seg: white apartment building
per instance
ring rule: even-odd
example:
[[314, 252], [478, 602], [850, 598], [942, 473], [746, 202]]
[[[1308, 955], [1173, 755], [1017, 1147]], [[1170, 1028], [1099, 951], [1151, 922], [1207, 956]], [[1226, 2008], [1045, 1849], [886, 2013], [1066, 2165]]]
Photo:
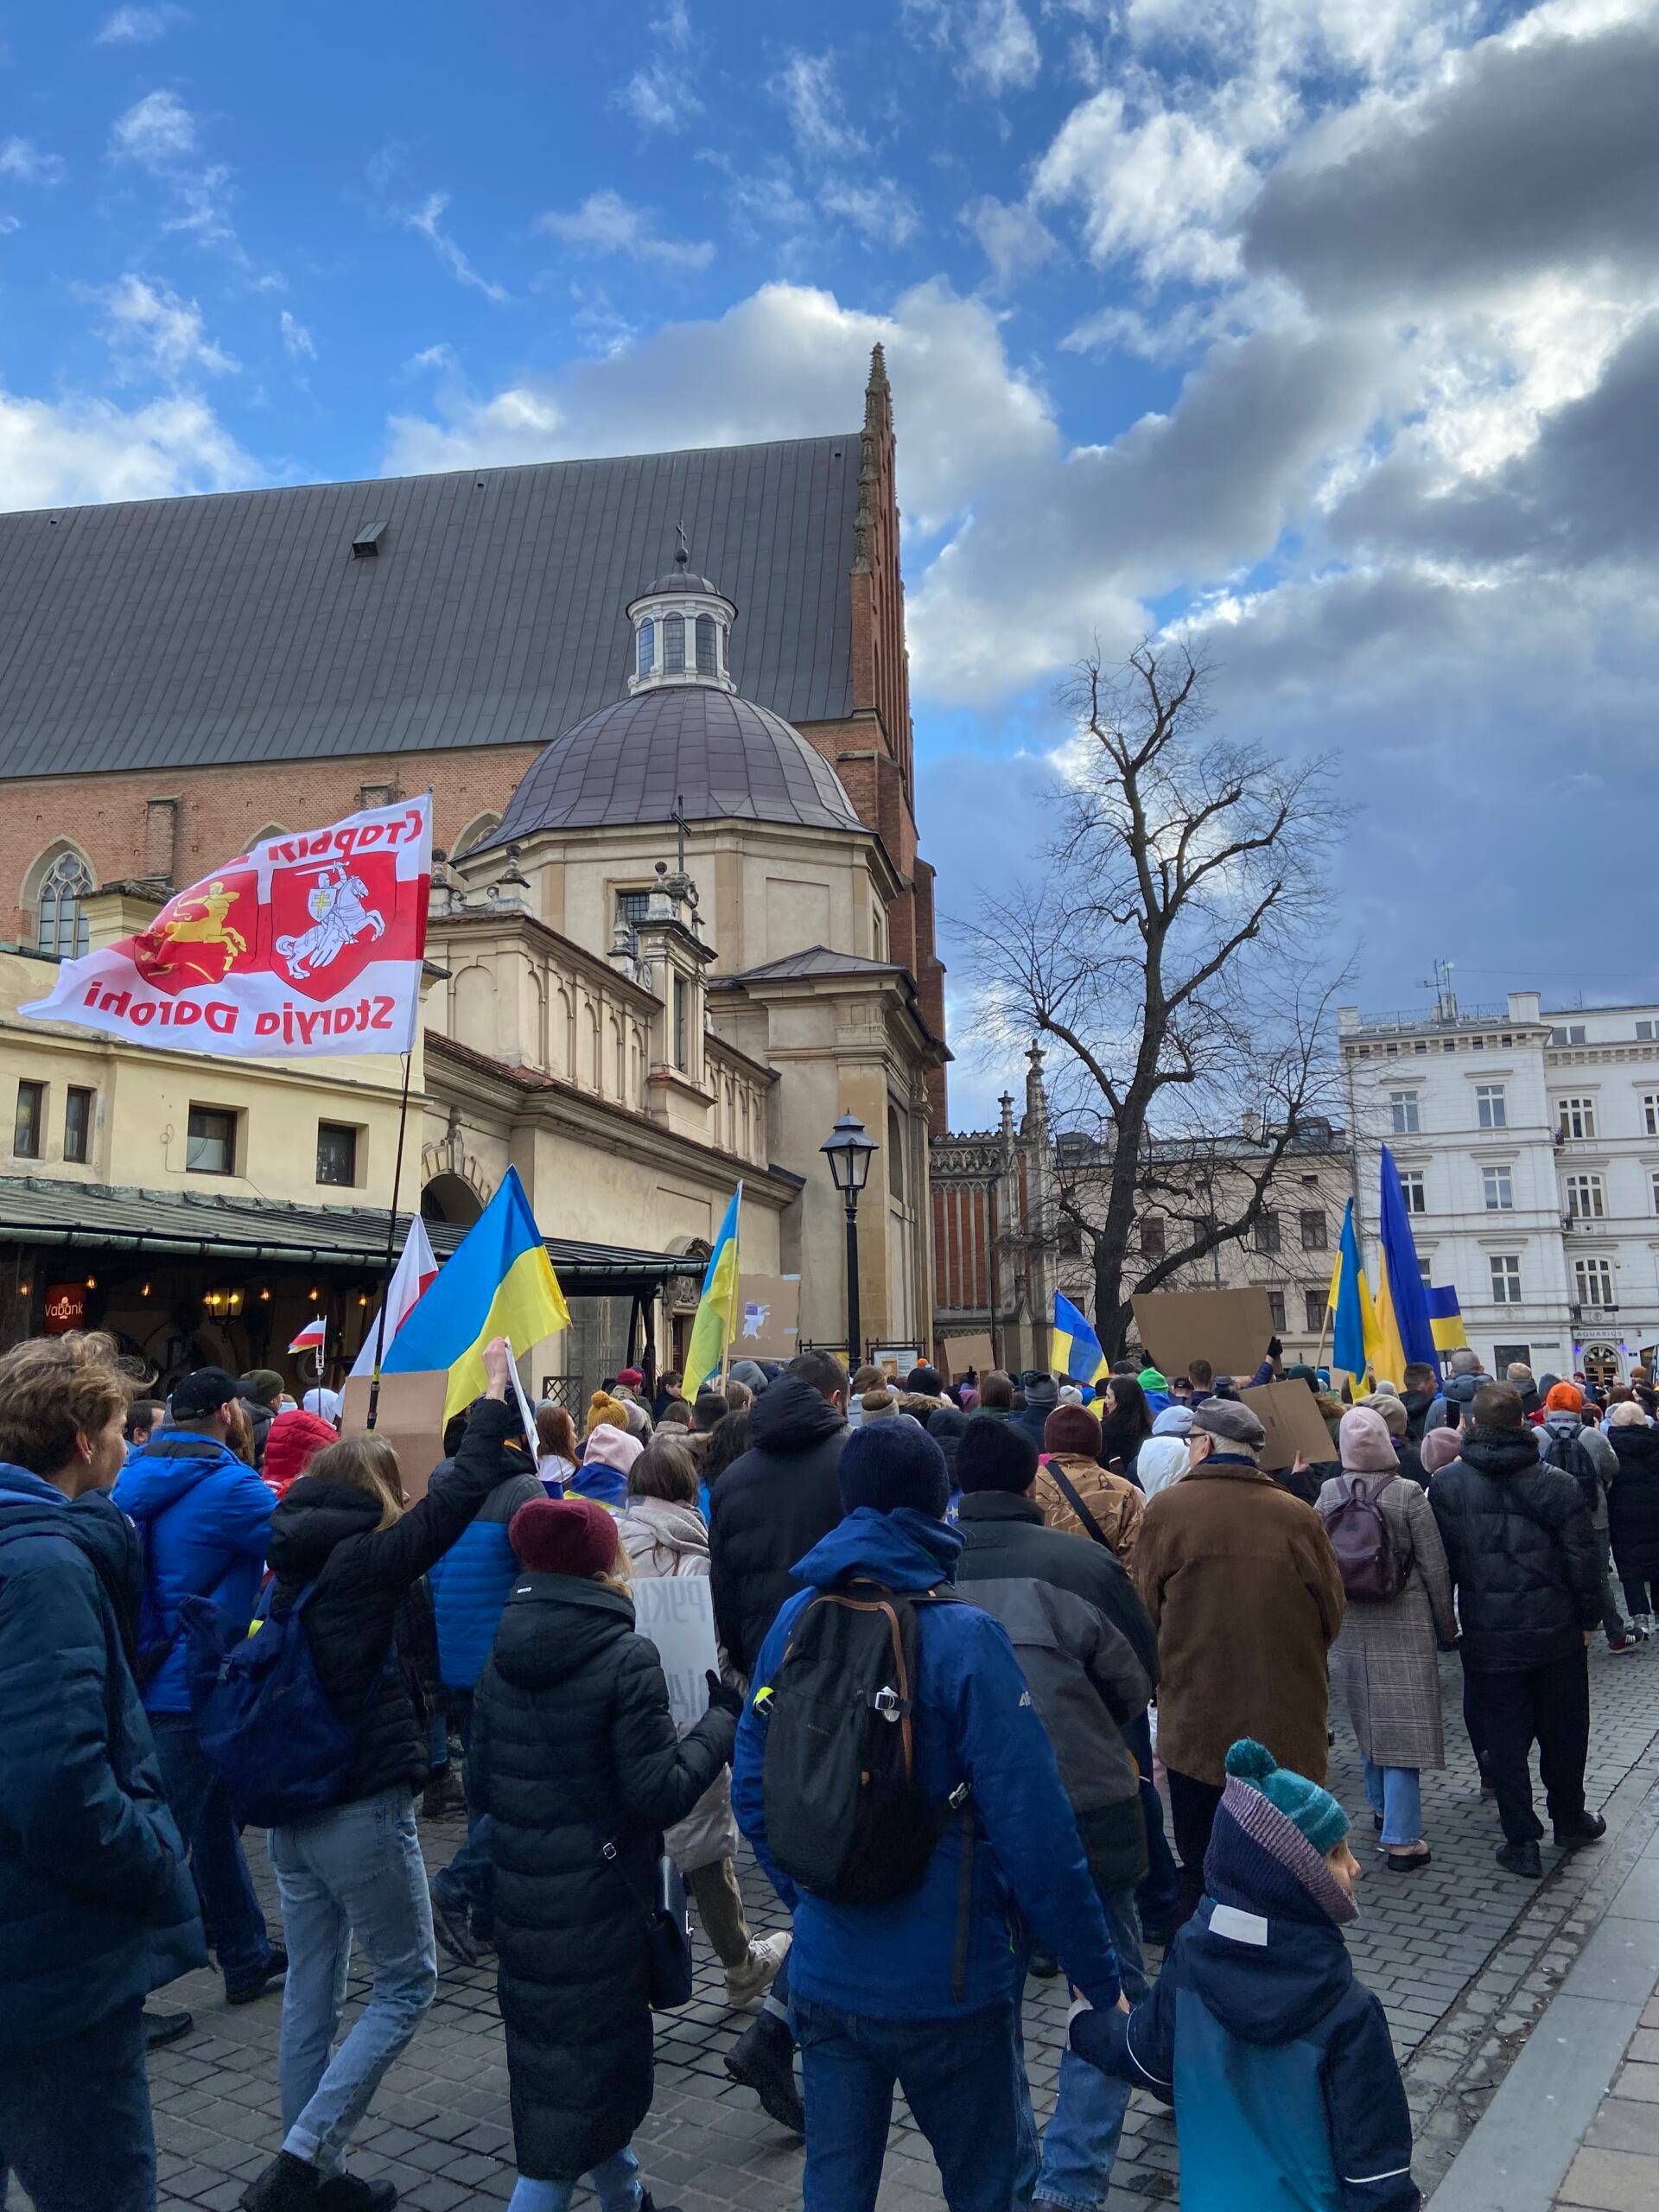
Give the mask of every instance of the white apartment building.
[[1375, 1286], [1379, 1146], [1388, 1143], [1399, 1166], [1425, 1277], [1457, 1288], [1468, 1339], [1492, 1371], [1522, 1358], [1538, 1373], [1584, 1370], [1616, 1382], [1659, 1339], [1659, 1004], [1548, 1011], [1537, 992], [1510, 992], [1503, 1009], [1460, 1007], [1448, 988], [1425, 1013], [1363, 1017], [1355, 1007], [1338, 1009], [1338, 1032], [1354, 1137], [1357, 1212]]

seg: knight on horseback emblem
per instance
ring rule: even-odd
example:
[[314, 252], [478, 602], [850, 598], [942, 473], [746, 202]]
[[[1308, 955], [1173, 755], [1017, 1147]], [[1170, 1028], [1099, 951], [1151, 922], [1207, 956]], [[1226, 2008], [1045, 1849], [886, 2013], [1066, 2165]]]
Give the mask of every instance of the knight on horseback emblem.
[[301, 933], [276, 938], [274, 949], [287, 966], [290, 979], [296, 982], [330, 964], [367, 930], [376, 940], [385, 936], [386, 925], [381, 912], [366, 904], [367, 885], [342, 862], [334, 862], [320, 870], [320, 880], [306, 898], [306, 909], [313, 918], [313, 926]]

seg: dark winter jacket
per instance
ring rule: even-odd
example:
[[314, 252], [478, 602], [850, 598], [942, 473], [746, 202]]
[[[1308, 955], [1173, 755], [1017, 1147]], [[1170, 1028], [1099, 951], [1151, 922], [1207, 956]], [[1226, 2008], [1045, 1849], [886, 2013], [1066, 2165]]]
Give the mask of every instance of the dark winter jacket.
[[418, 1790], [429, 1775], [424, 1734], [407, 1679], [391, 1648], [399, 1606], [406, 1591], [444, 1554], [500, 1481], [528, 1463], [510, 1451], [507, 1440], [519, 1433], [517, 1408], [490, 1400], [474, 1412], [453, 1464], [435, 1472], [426, 1495], [388, 1529], [378, 1528], [382, 1508], [365, 1492], [307, 1473], [294, 1483], [277, 1507], [270, 1527], [270, 1560], [276, 1582], [274, 1605], [286, 1607], [314, 1580], [321, 1583], [303, 1617], [322, 1688], [343, 1719], [359, 1727], [358, 1756], [338, 1802], [347, 1804], [393, 1788]]
[[442, 1682], [448, 1689], [474, 1689], [487, 1662], [505, 1601], [519, 1568], [508, 1539], [508, 1523], [520, 1505], [547, 1496], [538, 1476], [528, 1467], [499, 1483], [449, 1550], [431, 1567], [428, 1578], [435, 1606]]
[[1045, 1384], [1034, 1386], [1024, 1392], [1026, 1406], [1007, 1416], [1012, 1425], [1031, 1438], [1039, 1453], [1045, 1450], [1045, 1432], [1046, 1419], [1058, 1403], [1058, 1387], [1050, 1378]]
[[[646, 1982], [647, 1914], [663, 1829], [686, 1815], [730, 1757], [734, 1719], [713, 1709], [680, 1738], [654, 1646], [634, 1632], [632, 1601], [598, 1582], [526, 1572], [515, 1583], [474, 1701], [469, 1780], [474, 1803], [493, 1818], [496, 1935], [517, 2164], [532, 2179], [574, 2178], [625, 2147], [650, 2108], [652, 2091], [652, 2030]], [[601, 1856], [607, 1842], [619, 1847], [613, 1863]]]
[[276, 1416], [276, 1410], [262, 1401], [242, 1395], [238, 1401], [250, 1426], [254, 1467], [262, 1471], [270, 1428]]
[[162, 1789], [149, 1728], [131, 1672], [131, 1628], [138, 1599], [140, 1550], [130, 1524], [105, 1496], [89, 1493], [71, 1504], [54, 1486], [16, 1466], [0, 1463], [0, 2053], [73, 2036], [207, 1960], [194, 1885]]
[[1154, 1686], [1156, 1682], [1156, 1637], [1153, 1624], [1126, 1569], [1108, 1548], [1046, 1526], [1042, 1509], [1032, 1497], [990, 1491], [964, 1494], [959, 1503], [957, 1529], [964, 1546], [957, 1570], [957, 1581], [962, 1588], [981, 1579], [1031, 1576], [1087, 1600], [1124, 1637]]
[[836, 1473], [849, 1431], [842, 1413], [799, 1376], [785, 1374], [755, 1400], [751, 1413], [751, 1446], [721, 1475], [710, 1497], [711, 1600], [719, 1641], [741, 1673], [751, 1675], [762, 1643], [785, 1600], [803, 1587], [793, 1570], [798, 1563], [842, 1517]]
[[1583, 1632], [1601, 1621], [1600, 1567], [1589, 1512], [1573, 1476], [1540, 1462], [1535, 1433], [1477, 1427], [1466, 1432], [1460, 1456], [1433, 1477], [1428, 1491], [1456, 1589], [1465, 1666], [1471, 1672], [1523, 1670], [1547, 1664], [1579, 1649]]
[[124, 1468], [114, 1491], [115, 1503], [137, 1523], [143, 1547], [143, 1598], [137, 1635], [139, 1649], [150, 1651], [171, 1640], [171, 1649], [143, 1692], [146, 1709], [154, 1714], [189, 1713], [186, 1639], [178, 1628], [178, 1608], [186, 1596], [205, 1596], [247, 1626], [255, 1611], [276, 1501], [274, 1492], [245, 1461], [212, 1438], [163, 1427]]
[[954, 1489], [957, 1453], [962, 1435], [965, 1433], [969, 1417], [953, 1406], [945, 1406], [928, 1416], [925, 1424], [928, 1433], [939, 1446], [945, 1460], [947, 1475]]
[[1646, 1427], [1616, 1427], [1606, 1433], [1618, 1465], [1608, 1487], [1610, 1535], [1615, 1563], [1621, 1578], [1659, 1581], [1659, 1428]]
[[1423, 1390], [1404, 1390], [1400, 1394], [1407, 1412], [1407, 1439], [1412, 1444], [1420, 1446], [1430, 1411], [1437, 1394]]
[[[764, 1777], [769, 1685], [809, 1591], [786, 1603], [764, 1643], [739, 1730], [732, 1794], [739, 1823], [795, 1919], [791, 1986], [797, 1994], [851, 2014], [894, 2020], [960, 2017], [1011, 2001], [1014, 1984], [1017, 1913], [1095, 2004], [1115, 2005], [1119, 1986], [1115, 1955], [1054, 1756], [1004, 1629], [976, 1604], [938, 1604], [918, 1609], [918, 1656], [913, 1711], [918, 1781], [930, 1802], [941, 1807], [964, 1782], [971, 1791], [971, 1842], [963, 1819], [949, 1819], [917, 1891], [874, 1904], [836, 1904], [797, 1890], [767, 1853]], [[897, 1590], [925, 1591], [950, 1580], [962, 1546], [957, 1532], [910, 1508], [888, 1514], [859, 1507], [799, 1563], [801, 1577], [816, 1588], [830, 1588], [856, 1573]], [[957, 1974], [965, 1851], [970, 1849], [967, 1943], [960, 1983]]]

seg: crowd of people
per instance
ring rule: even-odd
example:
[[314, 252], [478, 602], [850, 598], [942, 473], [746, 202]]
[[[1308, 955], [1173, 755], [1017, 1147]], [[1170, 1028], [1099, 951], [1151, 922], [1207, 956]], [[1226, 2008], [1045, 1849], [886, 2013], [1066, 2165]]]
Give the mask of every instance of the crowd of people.
[[[186, 1373], [162, 1401], [136, 1395], [108, 1338], [68, 1333], [0, 1356], [0, 2157], [42, 2212], [148, 2212], [156, 2196], [145, 2051], [192, 2025], [149, 1999], [211, 1956], [232, 2006], [279, 1994], [280, 2139], [239, 2200], [249, 2212], [388, 2212], [397, 2190], [348, 2164], [354, 2133], [435, 1999], [442, 1962], [496, 1957], [518, 2171], [511, 2212], [563, 2212], [584, 2176], [607, 2212], [652, 2206], [633, 2141], [652, 2103], [652, 2011], [683, 1999], [683, 1882], [741, 2017], [725, 2069], [804, 2145], [811, 2212], [870, 2212], [897, 2087], [932, 2149], [952, 2212], [1103, 2205], [1133, 2087], [1174, 2106], [1187, 2212], [1261, 2202], [1414, 2208], [1409, 2119], [1382, 2008], [1357, 1982], [1343, 1938], [1361, 1871], [1345, 1810], [1325, 1788], [1334, 1726], [1345, 1719], [1361, 1755], [1378, 1871], [1404, 1878], [1430, 1864], [1420, 1777], [1446, 1764], [1439, 1655], [1461, 1653], [1465, 1718], [1510, 1875], [1541, 1877], [1535, 1745], [1555, 1847], [1577, 1851], [1605, 1833], [1586, 1799], [1591, 1634], [1634, 1654], [1659, 1612], [1659, 1410], [1647, 1375], [1606, 1394], [1576, 1378], [1486, 1376], [1472, 1351], [1356, 1398], [1270, 1347], [1255, 1378], [1122, 1359], [1097, 1385], [1039, 1373], [893, 1376], [808, 1351], [781, 1369], [741, 1361], [688, 1402], [677, 1376], [623, 1370], [575, 1421], [548, 1404], [526, 1433], [504, 1342], [488, 1347], [486, 1394], [450, 1423], [435, 1466], [409, 1469], [377, 1434], [341, 1434], [332, 1392], [293, 1403], [275, 1371]], [[657, 1576], [705, 1580], [718, 1653], [702, 1717], [676, 1724], [655, 1648], [634, 1630], [634, 1586]], [[1051, 2119], [1038, 2127], [1020, 2019], [1027, 1980], [1062, 1972], [1077, 1998]], [[1305, 1382], [1330, 1437], [1328, 1457], [1268, 1468], [1250, 1381]], [[739, 1882], [740, 1830], [789, 1914], [786, 1932], [756, 1934]], [[419, 1815], [465, 1806], [464, 1837], [429, 1879]], [[247, 1860], [261, 1829], [281, 1909], [269, 1925]], [[341, 2037], [353, 1948], [368, 1968], [368, 1999]]]

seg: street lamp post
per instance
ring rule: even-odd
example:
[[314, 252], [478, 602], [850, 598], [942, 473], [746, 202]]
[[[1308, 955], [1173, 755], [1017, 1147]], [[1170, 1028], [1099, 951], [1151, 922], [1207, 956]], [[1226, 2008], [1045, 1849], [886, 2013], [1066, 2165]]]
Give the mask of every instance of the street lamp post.
[[871, 1159], [877, 1147], [856, 1116], [849, 1111], [840, 1116], [830, 1137], [820, 1148], [829, 1160], [834, 1185], [842, 1195], [845, 1208], [847, 1288], [847, 1333], [850, 1373], [861, 1363], [856, 1208], [859, 1196], [867, 1183]]

